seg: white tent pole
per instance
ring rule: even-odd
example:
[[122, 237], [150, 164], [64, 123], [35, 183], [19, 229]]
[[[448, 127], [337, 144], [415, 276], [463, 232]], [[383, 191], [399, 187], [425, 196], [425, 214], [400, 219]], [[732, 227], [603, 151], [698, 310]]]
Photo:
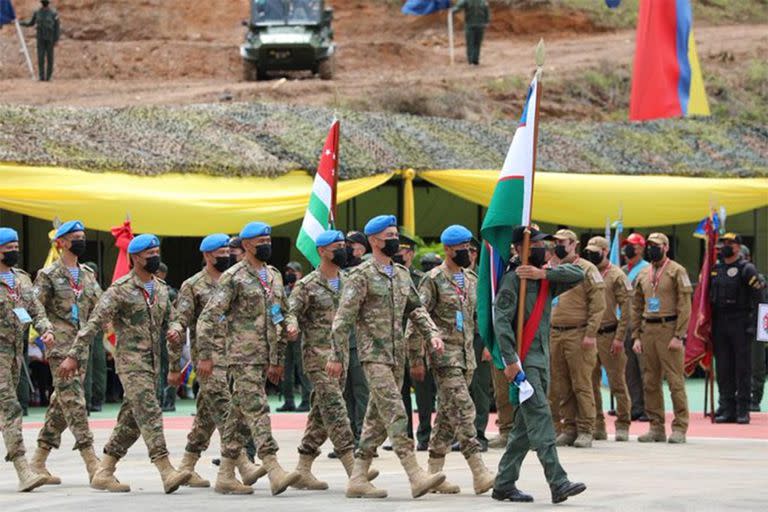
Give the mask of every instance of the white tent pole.
[[32, 79], [34, 80], [35, 76], [34, 69], [32, 64], [27, 46], [18, 19], [15, 19], [15, 24], [17, 31], [17, 33], [24, 56]]

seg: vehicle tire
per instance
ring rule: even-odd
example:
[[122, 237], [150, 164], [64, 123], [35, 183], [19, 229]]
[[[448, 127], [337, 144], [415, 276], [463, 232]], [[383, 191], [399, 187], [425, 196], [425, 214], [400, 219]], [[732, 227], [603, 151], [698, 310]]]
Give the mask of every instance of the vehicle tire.
[[332, 56], [328, 58], [321, 61], [318, 66], [318, 71], [319, 77], [323, 80], [331, 80], [335, 73], [335, 56]]
[[249, 60], [243, 59], [243, 79], [246, 81], [256, 81], [260, 79], [257, 63]]

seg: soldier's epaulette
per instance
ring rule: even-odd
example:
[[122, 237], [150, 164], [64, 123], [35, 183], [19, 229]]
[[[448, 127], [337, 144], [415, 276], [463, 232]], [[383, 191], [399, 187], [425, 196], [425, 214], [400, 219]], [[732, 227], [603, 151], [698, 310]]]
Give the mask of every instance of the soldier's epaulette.
[[24, 276], [30, 277], [30, 274], [24, 270], [20, 268], [16, 267], [13, 267], [13, 270], [17, 273]]
[[347, 276], [351, 276], [357, 272], [361, 265], [357, 265], [357, 266], [345, 268], [346, 269], [342, 269], [342, 274]]
[[156, 281], [164, 285], [167, 285], [166, 281], [160, 278], [155, 276]]
[[275, 272], [280, 273], [280, 271], [275, 267], [271, 265], [267, 265], [267, 268]]
[[127, 274], [117, 279], [113, 284], [114, 285], [121, 285], [125, 283], [131, 281], [132, 277], [130, 273]]
[[476, 278], [480, 277], [479, 276], [478, 273], [473, 270], [469, 269], [467, 269], [467, 271], [468, 273]]
[[94, 270], [90, 267], [86, 265], [82, 264], [80, 264], [79, 267], [81, 270], [94, 274]]
[[442, 268], [439, 266], [433, 268], [429, 271], [423, 275], [428, 276], [432, 279], [433, 279], [439, 276], [442, 272]]
[[410, 270], [404, 265], [399, 263], [393, 262], [393, 266], [396, 268], [402, 269], [410, 273]]

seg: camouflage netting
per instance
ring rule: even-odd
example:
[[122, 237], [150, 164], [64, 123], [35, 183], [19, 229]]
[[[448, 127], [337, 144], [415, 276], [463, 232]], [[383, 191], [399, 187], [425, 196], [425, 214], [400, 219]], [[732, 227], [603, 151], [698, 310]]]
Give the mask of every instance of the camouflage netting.
[[[95, 172], [116, 171], [147, 175], [175, 172], [233, 176], [276, 176], [295, 169], [314, 170], [333, 112], [327, 109], [271, 104], [215, 104], [174, 107], [93, 108], [64, 108], [0, 106], [0, 162], [69, 167]], [[768, 176], [768, 127], [758, 124], [748, 125], [711, 120], [676, 120], [646, 123], [543, 122], [539, 146], [539, 170], [561, 172], [639, 174], [666, 174], [690, 176]], [[353, 178], [396, 169], [499, 169], [515, 129], [515, 122], [476, 124], [457, 120], [366, 112], [338, 111], [342, 124], [342, 178]]]

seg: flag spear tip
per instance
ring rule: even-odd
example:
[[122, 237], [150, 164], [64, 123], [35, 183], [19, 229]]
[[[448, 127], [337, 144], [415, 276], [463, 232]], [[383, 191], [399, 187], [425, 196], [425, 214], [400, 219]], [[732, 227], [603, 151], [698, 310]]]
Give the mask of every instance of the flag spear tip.
[[535, 53], [536, 63], [537, 67], [541, 69], [544, 65], [545, 59], [545, 46], [543, 38], [541, 38], [537, 45]]

